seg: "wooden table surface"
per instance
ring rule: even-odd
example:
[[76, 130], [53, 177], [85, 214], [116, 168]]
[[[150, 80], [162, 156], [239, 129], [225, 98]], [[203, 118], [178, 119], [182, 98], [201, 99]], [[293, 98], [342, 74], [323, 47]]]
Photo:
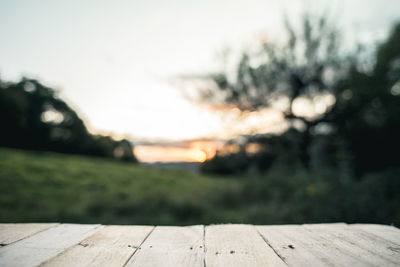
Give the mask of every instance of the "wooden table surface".
[[142, 266], [222, 266], [226, 267], [245, 266], [400, 266], [400, 230], [392, 226], [365, 224], [338, 224], [281, 225], [271, 226], [243, 225], [215, 225], [205, 226], [201, 225], [181, 227], [173, 226], [133, 226], [66, 224], [0, 224], [0, 266]]

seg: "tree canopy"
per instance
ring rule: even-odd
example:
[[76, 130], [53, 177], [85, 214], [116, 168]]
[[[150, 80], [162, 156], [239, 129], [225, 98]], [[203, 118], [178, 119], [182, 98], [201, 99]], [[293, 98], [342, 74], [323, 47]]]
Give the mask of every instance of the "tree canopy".
[[332, 93], [334, 83], [343, 72], [343, 67], [347, 62], [339, 51], [339, 31], [324, 17], [317, 17], [305, 14], [301, 22], [302, 28], [298, 30], [286, 19], [287, 40], [283, 43], [262, 42], [256, 51], [244, 51], [235, 69], [235, 73], [221, 72], [211, 74], [207, 78], [214, 82], [213, 86], [202, 89], [203, 100], [212, 102], [219, 101], [223, 104], [231, 104], [243, 111], [256, 110], [270, 106], [278, 99], [286, 98], [289, 104], [284, 111], [288, 119], [294, 118], [304, 120], [303, 116], [296, 115], [293, 111], [293, 102], [300, 97], [305, 97], [312, 100], [315, 96], [324, 93]]
[[[286, 104], [282, 109], [283, 119], [289, 123], [289, 129], [277, 139], [283, 144], [288, 142], [292, 144], [285, 150], [282, 146], [270, 145], [276, 137], [258, 138], [258, 142], [267, 147], [262, 151], [282, 156], [292, 154], [305, 167], [309, 169], [313, 161], [319, 161], [324, 158], [331, 158], [327, 161], [332, 166], [337, 166], [342, 160], [347, 161], [358, 176], [368, 172], [379, 171], [389, 167], [400, 166], [399, 157], [395, 156], [400, 150], [400, 123], [398, 117], [400, 105], [400, 59], [399, 52], [400, 24], [395, 26], [387, 39], [378, 46], [373, 60], [366, 65], [358, 51], [344, 54], [340, 44], [340, 33], [333, 22], [328, 20], [323, 16], [313, 16], [306, 13], [296, 28], [286, 20], [287, 40], [283, 43], [263, 43], [259, 49], [243, 52], [241, 59], [235, 68], [235, 72], [217, 72], [205, 77], [211, 86], [199, 88], [201, 101], [211, 104], [234, 106], [243, 111], [251, 111], [273, 106], [277, 100], [285, 100]], [[298, 100], [303, 100], [303, 108], [315, 107], [314, 112], [310, 115], [295, 109]], [[271, 159], [280, 158], [271, 156], [263, 163], [269, 166]], [[253, 142], [258, 137], [247, 137], [248, 142]], [[211, 162], [207, 163], [209, 170]]]
[[65, 153], [83, 154], [104, 157], [116, 158], [135, 162], [137, 161], [133, 153], [133, 148], [131, 143], [127, 140], [116, 141], [109, 136], [93, 135], [89, 133], [84, 123], [73, 109], [62, 100], [58, 98], [54, 89], [45, 86], [36, 80], [24, 78], [19, 82], [15, 83], [0, 81], [0, 125], [2, 125], [2, 131], [0, 131], [0, 145], [26, 149], [55, 151]]

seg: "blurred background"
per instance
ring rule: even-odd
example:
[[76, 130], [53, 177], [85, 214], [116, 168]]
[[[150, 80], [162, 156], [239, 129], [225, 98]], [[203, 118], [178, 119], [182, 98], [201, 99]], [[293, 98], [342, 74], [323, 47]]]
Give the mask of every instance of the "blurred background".
[[176, 0], [122, 1], [5, 1], [0, 6], [0, 222], [75, 222], [79, 223], [175, 225], [229, 223], [276, 224], [326, 222], [364, 222], [400, 225], [400, 2], [393, 0], [280, 1], [276, 0], [198, 1]]

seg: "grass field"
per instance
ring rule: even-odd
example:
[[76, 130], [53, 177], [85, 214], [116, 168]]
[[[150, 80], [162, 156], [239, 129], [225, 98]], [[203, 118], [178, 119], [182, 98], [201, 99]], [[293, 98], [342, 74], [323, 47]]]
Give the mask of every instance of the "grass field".
[[316, 172], [277, 166], [271, 169], [267, 174], [260, 176], [248, 174], [241, 177], [213, 177], [190, 172], [154, 169], [117, 161], [45, 152], [34, 152], [11, 149], [0, 148], [0, 222], [70, 222], [83, 223], [177, 225], [223, 223], [283, 224], [287, 223], [336, 222], [364, 222], [385, 223], [399, 225], [400, 217], [398, 206], [400, 194], [399, 172], [395, 170], [369, 175], [358, 181], [353, 179], [339, 176], [336, 170], [320, 169]]
[[237, 220], [226, 211], [217, 209], [218, 202], [223, 201], [223, 194], [231, 194], [238, 189], [238, 180], [216, 179], [192, 173], [168, 170], [156, 170], [131, 164], [102, 159], [45, 152], [30, 152], [11, 149], [0, 148], [0, 222], [46, 222], [50, 221], [94, 223], [141, 224], [182, 224], [197, 223], [207, 221], [217, 221], [217, 217], [223, 220]]

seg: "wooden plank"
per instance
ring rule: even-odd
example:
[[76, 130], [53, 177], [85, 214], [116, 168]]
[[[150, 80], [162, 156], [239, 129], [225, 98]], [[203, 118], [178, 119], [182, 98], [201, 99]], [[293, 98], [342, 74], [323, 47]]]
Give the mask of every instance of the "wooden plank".
[[304, 225], [312, 234], [321, 236], [332, 244], [334, 244], [344, 253], [350, 254], [356, 256], [362, 261], [366, 261], [369, 265], [376, 266], [400, 266], [400, 246], [390, 241], [346, 225], [331, 225], [317, 224], [315, 225]]
[[231, 267], [238, 266], [287, 266], [274, 251], [263, 239], [259, 234], [254, 226], [248, 225], [214, 225], [206, 227], [205, 236], [206, 255], [205, 262], [205, 266], [219, 266], [223, 267], [227, 266]]
[[142, 267], [155, 266], [163, 266], [184, 267], [193, 266], [204, 267], [204, 226], [175, 227], [171, 226], [162, 226], [160, 227], [156, 227], [146, 240], [129, 261], [126, 266], [138, 266]]
[[90, 235], [99, 228], [99, 225], [88, 225], [66, 224], [62, 224], [41, 232], [27, 238], [4, 247], [0, 249], [0, 266], [6, 267], [7, 266], [36, 266], [41, 264], [60, 253], [66, 249], [76, 244]]
[[42, 231], [58, 225], [59, 224], [53, 223], [46, 223], [48, 224], [40, 223], [27, 223], [21, 224], [7, 223], [5, 224], [0, 224], [0, 245], [3, 246], [8, 245], [12, 243], [17, 241], [35, 234]]
[[351, 227], [354, 227], [365, 231], [390, 241], [396, 244], [400, 245], [400, 229], [397, 228], [393, 226], [386, 225], [366, 224], [352, 224]]
[[106, 226], [78, 244], [65, 251], [61, 254], [45, 263], [43, 266], [47, 267], [54, 266], [76, 266], [74, 267], [83, 266], [123, 266], [135, 252], [140, 245], [153, 229], [153, 226]]
[[283, 226], [257, 226], [257, 228], [266, 241], [289, 266], [371, 266], [368, 258], [361, 258], [355, 254], [349, 253], [339, 245], [324, 237], [324, 235], [318, 232], [312, 232], [303, 226], [299, 225], [285, 225]]

